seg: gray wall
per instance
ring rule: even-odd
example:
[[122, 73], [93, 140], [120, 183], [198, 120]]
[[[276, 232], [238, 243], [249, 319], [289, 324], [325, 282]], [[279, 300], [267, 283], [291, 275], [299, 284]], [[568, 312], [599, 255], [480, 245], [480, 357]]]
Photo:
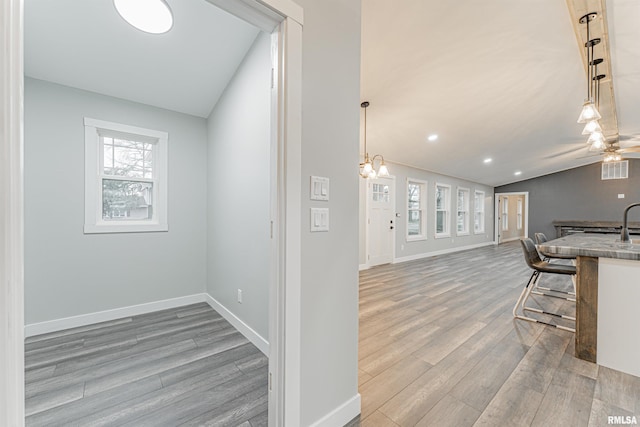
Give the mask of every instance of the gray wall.
[[[208, 222], [207, 243], [207, 292], [268, 341], [268, 305], [270, 265], [270, 157], [270, 77], [271, 67], [269, 34], [260, 33], [208, 119], [208, 155], [207, 218]], [[244, 299], [241, 304], [237, 302], [237, 289], [242, 289]]]
[[[29, 324], [165, 299], [201, 293], [205, 286], [205, 249], [206, 124], [204, 119], [27, 78], [25, 88], [25, 322]], [[83, 120], [84, 116], [169, 132], [168, 232], [83, 235], [84, 215], [84, 129]]]
[[[495, 189], [496, 193], [509, 192], [529, 192], [529, 236], [536, 232], [543, 232], [550, 238], [555, 237], [555, 230], [552, 224], [553, 220], [600, 220], [621, 221], [624, 209], [628, 205], [635, 202], [640, 202], [640, 159], [631, 159], [629, 163], [629, 178], [624, 180], [601, 180], [601, 162], [573, 169], [498, 187]], [[631, 210], [629, 220], [640, 221], [640, 210]], [[618, 199], [618, 194], [625, 194], [625, 199]]]
[[[493, 230], [494, 205], [493, 198], [493, 187], [451, 177], [403, 165], [387, 162], [390, 172], [396, 179], [396, 211], [400, 216], [396, 217], [395, 254], [396, 259], [406, 257], [415, 256], [432, 252], [475, 245], [493, 241], [494, 237]], [[407, 178], [427, 181], [426, 216], [427, 239], [418, 241], [406, 241], [407, 189]], [[451, 185], [451, 238], [435, 238], [435, 183]], [[457, 190], [458, 186], [470, 189], [470, 235], [456, 236], [456, 216]], [[365, 180], [360, 177], [360, 205], [359, 209], [360, 217], [359, 260], [360, 264], [366, 264], [366, 231], [364, 226], [366, 219], [366, 187]], [[485, 231], [481, 234], [475, 234], [473, 230], [474, 207], [473, 209], [474, 193], [477, 190], [485, 192]]]
[[[308, 426], [357, 395], [358, 291], [358, 176], [357, 172], [360, 104], [360, 0], [297, 0], [304, 9], [302, 80], [302, 220], [301, 259], [302, 266], [301, 289], [301, 392], [302, 426]], [[324, 202], [309, 201], [310, 175], [330, 177], [330, 201]], [[311, 206], [330, 208], [330, 232], [309, 233]]]

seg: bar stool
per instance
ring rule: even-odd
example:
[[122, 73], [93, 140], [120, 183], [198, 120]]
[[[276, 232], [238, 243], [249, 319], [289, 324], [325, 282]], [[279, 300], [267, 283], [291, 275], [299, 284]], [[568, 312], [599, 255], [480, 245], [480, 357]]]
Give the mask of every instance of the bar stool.
[[[542, 255], [544, 261], [552, 262], [550, 260], [571, 260], [572, 265], [576, 266], [576, 256], [570, 255], [562, 255], [554, 254], [552, 255], [540, 250], [539, 246], [548, 241], [547, 236], [543, 233], [535, 233], [534, 235], [536, 242], [536, 247], [538, 248], [538, 252]], [[545, 291], [549, 291], [576, 296], [575, 280], [575, 276], [572, 276], [572, 280], [573, 292], [568, 292], [549, 288], [545, 287], [537, 286], [537, 290], [538, 289]], [[532, 293], [539, 294], [539, 292], [535, 291]]]
[[[513, 309], [513, 315], [515, 318], [543, 324], [572, 332], [576, 329], [550, 323], [527, 316], [525, 312], [528, 311], [560, 318], [570, 320], [575, 322], [575, 317], [550, 312], [537, 308], [526, 306], [527, 300], [536, 287], [542, 273], [576, 276], [576, 267], [571, 265], [555, 264], [542, 260], [534, 243], [530, 238], [524, 238], [521, 241], [526, 263], [533, 271], [531, 276], [525, 287], [522, 291]], [[575, 298], [567, 297], [560, 297], [544, 293], [537, 293], [540, 295], [553, 297], [575, 302]]]

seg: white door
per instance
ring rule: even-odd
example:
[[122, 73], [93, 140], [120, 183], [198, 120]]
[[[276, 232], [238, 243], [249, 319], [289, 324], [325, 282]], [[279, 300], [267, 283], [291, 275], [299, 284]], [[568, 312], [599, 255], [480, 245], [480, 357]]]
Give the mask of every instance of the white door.
[[378, 178], [376, 179], [368, 179], [367, 188], [367, 262], [369, 266], [373, 266], [392, 262], [394, 254], [393, 247], [395, 240], [395, 178]]

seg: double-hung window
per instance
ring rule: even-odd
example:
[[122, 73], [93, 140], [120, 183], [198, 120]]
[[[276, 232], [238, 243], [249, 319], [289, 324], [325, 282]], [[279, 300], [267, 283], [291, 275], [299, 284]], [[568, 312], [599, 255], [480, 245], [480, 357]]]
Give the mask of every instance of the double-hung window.
[[465, 188], [457, 188], [457, 235], [469, 235], [469, 206], [470, 190]]
[[518, 197], [517, 202], [517, 230], [521, 230], [523, 227], [523, 199]]
[[450, 198], [451, 186], [444, 184], [436, 184], [435, 188], [436, 190], [435, 198], [436, 204], [436, 228], [435, 237], [438, 238], [450, 236]]
[[485, 229], [484, 204], [485, 193], [482, 191], [475, 191], [474, 198], [474, 233], [478, 234], [483, 233]]
[[168, 231], [167, 214], [167, 152], [168, 134], [164, 132], [87, 118], [85, 118], [85, 233]]
[[406, 241], [422, 240], [426, 239], [427, 235], [426, 230], [426, 195], [427, 182], [409, 178], [407, 181], [407, 222], [406, 226], [407, 232]]

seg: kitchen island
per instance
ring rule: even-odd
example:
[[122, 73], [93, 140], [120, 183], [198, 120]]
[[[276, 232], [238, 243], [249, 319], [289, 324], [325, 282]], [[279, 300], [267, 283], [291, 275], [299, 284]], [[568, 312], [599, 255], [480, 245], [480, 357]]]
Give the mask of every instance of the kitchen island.
[[577, 277], [576, 282], [576, 320], [575, 353], [576, 357], [640, 377], [640, 238], [634, 243], [622, 243], [619, 235], [609, 235], [580, 233], [570, 235], [549, 241], [539, 246], [541, 251], [551, 254], [576, 256]]

